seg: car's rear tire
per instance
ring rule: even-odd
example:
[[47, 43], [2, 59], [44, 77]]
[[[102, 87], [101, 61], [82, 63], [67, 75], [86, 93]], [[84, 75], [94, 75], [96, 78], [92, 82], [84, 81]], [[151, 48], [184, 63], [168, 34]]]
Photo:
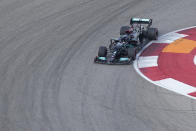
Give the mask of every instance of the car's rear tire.
[[141, 35], [140, 33], [139, 38], [140, 43], [143, 43], [144, 37], [142, 33]]
[[128, 26], [122, 26], [120, 29], [120, 35], [125, 35], [127, 31], [131, 30], [130, 29], [130, 27]]
[[106, 57], [107, 53], [107, 48], [105, 46], [101, 46], [100, 48], [99, 46], [98, 56], [101, 57]]
[[133, 59], [131, 60], [135, 60], [136, 58], [136, 52], [134, 48], [128, 48], [128, 57], [131, 58]]
[[144, 38], [148, 38], [148, 31], [144, 30], [143, 29], [142, 34]]
[[147, 32], [148, 38], [150, 40], [157, 40], [158, 36], [158, 29], [156, 28], [149, 28]]

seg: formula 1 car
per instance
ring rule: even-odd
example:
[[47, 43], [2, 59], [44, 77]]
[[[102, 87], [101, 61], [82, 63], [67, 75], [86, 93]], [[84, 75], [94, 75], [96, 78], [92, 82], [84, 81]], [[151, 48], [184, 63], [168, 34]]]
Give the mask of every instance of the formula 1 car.
[[132, 18], [131, 18], [130, 22], [130, 26], [122, 26], [120, 30], [120, 37], [117, 39], [111, 39], [110, 42], [109, 48], [108, 48], [104, 46], [99, 47], [98, 56], [95, 57], [94, 61], [95, 63], [108, 64], [130, 64], [136, 59], [136, 55], [147, 43], [146, 41], [149, 40], [157, 40], [158, 36], [158, 29], [156, 28], [151, 28], [152, 23], [152, 19]]

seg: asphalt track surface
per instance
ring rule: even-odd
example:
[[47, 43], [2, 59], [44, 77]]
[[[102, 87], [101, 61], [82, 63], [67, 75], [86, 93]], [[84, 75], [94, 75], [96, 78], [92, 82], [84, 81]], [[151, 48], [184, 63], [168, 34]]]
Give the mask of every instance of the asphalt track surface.
[[5, 0], [1, 0], [0, 3], [0, 131], [167, 131], [194, 131], [196, 128], [196, 101], [161, 88], [154, 85], [145, 80], [138, 75], [132, 66], [111, 66], [94, 64], [93, 59], [100, 45], [108, 45], [109, 37], [118, 37], [120, 25], [128, 25], [130, 17], [149, 17], [154, 19], [153, 25], [159, 28], [161, 35], [171, 31], [178, 29], [196, 25], [196, 0], [106, 0]]

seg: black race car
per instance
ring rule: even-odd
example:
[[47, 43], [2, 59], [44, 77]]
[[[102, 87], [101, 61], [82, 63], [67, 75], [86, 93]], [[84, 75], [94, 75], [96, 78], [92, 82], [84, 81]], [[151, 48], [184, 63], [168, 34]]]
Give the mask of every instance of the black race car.
[[148, 40], [157, 40], [158, 36], [158, 29], [156, 28], [151, 28], [152, 23], [152, 19], [132, 18], [131, 18], [130, 22], [130, 26], [122, 26], [120, 30], [120, 37], [117, 39], [111, 39], [110, 43], [109, 48], [108, 48], [104, 46], [99, 47], [98, 56], [95, 57], [94, 61], [95, 63], [108, 64], [131, 64], [134, 59], [135, 61], [136, 55], [146, 44]]

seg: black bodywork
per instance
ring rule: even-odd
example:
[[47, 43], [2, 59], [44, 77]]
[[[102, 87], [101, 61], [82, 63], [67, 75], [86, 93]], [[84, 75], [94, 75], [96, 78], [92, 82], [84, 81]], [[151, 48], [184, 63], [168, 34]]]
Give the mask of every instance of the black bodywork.
[[106, 64], [130, 64], [136, 59], [136, 55], [146, 44], [148, 40], [156, 40], [158, 36], [158, 29], [156, 28], [150, 28], [150, 27], [152, 24], [152, 19], [151, 19], [131, 18], [130, 23], [131, 26], [125, 26], [121, 27], [120, 33], [120, 37], [117, 39], [111, 39], [109, 47], [107, 48], [104, 46], [99, 47], [98, 56], [95, 57], [94, 61], [95, 63]]
[[[137, 46], [133, 40], [133, 43], [131, 43], [131, 41], [124, 42], [120, 42], [113, 39], [112, 38], [111, 43], [108, 49], [107, 50], [107, 54], [104, 58], [104, 56], [96, 56], [94, 60], [95, 63], [106, 64], [119, 64], [117, 65], [123, 64], [123, 65], [127, 64], [131, 64], [136, 57], [137, 52], [139, 52], [145, 45], [145, 43], [138, 45]], [[122, 45], [120, 46], [117, 44], [121, 43]]]

